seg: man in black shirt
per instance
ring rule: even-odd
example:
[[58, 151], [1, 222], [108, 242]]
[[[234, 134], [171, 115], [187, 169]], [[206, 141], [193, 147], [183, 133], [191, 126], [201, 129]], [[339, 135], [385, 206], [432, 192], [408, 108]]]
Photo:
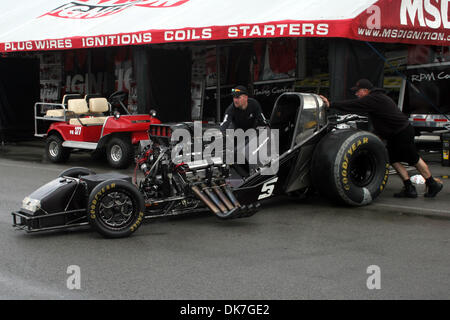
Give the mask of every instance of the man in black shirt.
[[[249, 97], [246, 87], [242, 86], [238, 86], [232, 89], [231, 93], [233, 97], [233, 102], [226, 108], [224, 119], [220, 126], [221, 131], [225, 133], [227, 129], [241, 129], [245, 131], [249, 129], [256, 129], [257, 126], [267, 124], [267, 122], [264, 116], [260, 105], [257, 100]], [[236, 145], [233, 152], [236, 158], [239, 159], [238, 154], [243, 152], [245, 157], [248, 159], [250, 154], [249, 137], [245, 136], [245, 145]], [[254, 164], [237, 164], [233, 166], [242, 176], [246, 176], [252, 173], [255, 169]]]
[[410, 179], [408, 172], [401, 162], [405, 162], [416, 167], [420, 174], [426, 179], [427, 191], [424, 197], [435, 197], [437, 193], [441, 191], [443, 185], [435, 180], [432, 176], [428, 166], [419, 155], [415, 147], [414, 140], [414, 130], [409, 123], [407, 116], [400, 111], [394, 101], [386, 95], [383, 89], [375, 88], [369, 80], [365, 79], [360, 79], [352, 89], [359, 99], [348, 100], [330, 103], [326, 97], [320, 96], [328, 107], [344, 111], [356, 113], [367, 113], [373, 125], [375, 133], [387, 141], [387, 148], [391, 165], [392, 165], [402, 179], [405, 187], [398, 193], [394, 194], [395, 197], [400, 197], [417, 198], [417, 192]]
[[232, 89], [233, 102], [226, 108], [224, 119], [220, 126], [221, 130], [224, 131], [227, 129], [243, 129], [244, 131], [251, 128], [255, 128], [259, 125], [267, 124], [260, 105], [257, 100], [248, 97], [248, 90], [243, 86], [238, 86]]

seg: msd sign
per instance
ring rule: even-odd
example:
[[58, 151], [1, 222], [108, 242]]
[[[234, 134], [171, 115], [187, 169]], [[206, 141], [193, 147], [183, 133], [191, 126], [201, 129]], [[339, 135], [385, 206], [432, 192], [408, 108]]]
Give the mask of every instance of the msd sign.
[[354, 39], [379, 42], [406, 43], [427, 45], [450, 46], [450, 23], [449, 18], [450, 0], [380, 0], [363, 12], [353, 23]]
[[400, 21], [401, 25], [408, 25], [415, 26], [417, 20], [420, 27], [428, 27], [432, 29], [440, 29], [438, 28], [450, 29], [449, 12], [449, 4], [450, 0], [402, 0], [400, 10]]

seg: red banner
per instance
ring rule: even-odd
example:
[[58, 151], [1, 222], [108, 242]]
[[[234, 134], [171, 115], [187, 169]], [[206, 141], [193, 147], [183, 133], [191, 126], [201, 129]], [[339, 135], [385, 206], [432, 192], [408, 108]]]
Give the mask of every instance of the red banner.
[[[191, 27], [172, 29], [151, 29], [142, 31], [114, 34], [103, 34], [88, 36], [67, 37], [63, 38], [0, 43], [0, 52], [56, 50], [136, 45], [156, 43], [166, 43], [235, 39], [304, 37], [338, 37], [379, 42], [422, 44], [450, 46], [450, 0], [381, 0], [370, 6], [371, 1], [367, 2], [368, 7], [354, 18], [320, 20], [321, 12], [317, 11], [317, 20], [286, 20], [272, 21], [260, 23], [228, 25], [225, 20], [221, 26], [218, 20], [217, 25], [204, 27]], [[165, 8], [175, 10], [190, 5], [189, 10], [195, 4], [186, 0], [158, 1], [129, 1], [113, 0], [83, 1], [79, 0], [70, 2], [45, 14], [45, 18], [63, 20], [84, 19], [91, 21], [95, 18], [104, 18], [126, 8], [139, 7]], [[94, 11], [80, 8], [71, 10], [78, 15], [61, 15], [66, 6], [74, 5], [75, 1], [91, 6], [111, 7], [113, 11]], [[107, 30], [106, 26], [100, 22], [94, 30]], [[347, 12], [354, 11], [358, 4], [350, 7], [346, 0]], [[164, 21], [170, 21], [169, 11], [164, 11]], [[254, 11], [255, 16], [265, 13]], [[92, 16], [84, 16], [88, 10]], [[108, 22], [109, 17], [103, 21]]]
[[361, 40], [380, 42], [406, 43], [450, 46], [450, 23], [449, 19], [450, 15], [450, 0], [380, 0], [362, 13], [353, 21], [351, 38]]

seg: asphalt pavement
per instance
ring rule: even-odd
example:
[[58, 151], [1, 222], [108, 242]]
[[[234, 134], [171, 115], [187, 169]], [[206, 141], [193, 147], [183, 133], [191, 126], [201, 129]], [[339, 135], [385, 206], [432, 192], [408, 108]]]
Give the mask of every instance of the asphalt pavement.
[[[446, 218], [450, 218], [450, 167], [441, 165], [441, 153], [435, 150], [431, 152], [422, 150], [421, 155], [428, 165], [434, 177], [441, 179], [443, 183], [443, 190], [434, 198], [426, 198], [423, 196], [425, 192], [425, 184], [415, 184], [418, 194], [417, 199], [403, 198], [397, 198], [393, 197], [394, 193], [400, 191], [403, 185], [400, 179], [391, 168], [388, 182], [385, 189], [379, 197], [370, 205], [365, 208], [369, 210], [380, 211], [388, 211], [398, 213], [424, 215]], [[43, 140], [32, 140], [22, 142], [8, 143], [0, 147], [0, 157], [13, 160], [38, 163], [51, 164], [45, 157]], [[72, 154], [70, 160], [67, 164], [57, 165], [52, 166], [57, 170], [63, 170], [68, 167], [80, 166], [93, 168], [99, 172], [104, 172], [113, 171], [104, 162], [92, 159], [88, 154], [82, 152], [80, 153]], [[119, 171], [125, 174], [133, 175], [134, 168], [132, 167]], [[407, 167], [411, 177], [418, 174], [417, 170], [413, 167]]]
[[[449, 238], [450, 218], [448, 212], [450, 184], [446, 177], [450, 168], [441, 166], [437, 154], [424, 155], [434, 175], [444, 180], [444, 190], [434, 199], [395, 199], [392, 195], [401, 188], [401, 181], [394, 175], [390, 176], [386, 189], [374, 203], [364, 207], [352, 208], [336, 206], [317, 196], [303, 201], [286, 197], [265, 201], [258, 213], [250, 218], [222, 221], [207, 213], [195, 214], [146, 222], [131, 238], [113, 240], [105, 239], [89, 228], [33, 234], [13, 230], [10, 212], [17, 209], [24, 197], [68, 167], [81, 166], [92, 168], [98, 173], [112, 171], [106, 164], [92, 159], [87, 154], [73, 154], [67, 164], [52, 164], [45, 159], [42, 141], [0, 145], [0, 292], [0, 299], [195, 299], [201, 300], [228, 299], [298, 300], [307, 299], [450, 299], [450, 271]], [[80, 288], [69, 289], [70, 266], [80, 267], [81, 272]], [[379, 288], [369, 286], [372, 273], [378, 268], [380, 272]], [[134, 170], [130, 168], [120, 172], [130, 174]]]
[[[441, 161], [441, 156], [440, 152], [435, 152], [431, 153], [421, 152], [423, 158], [427, 163], [434, 178], [440, 179], [443, 183], [443, 188], [439, 194], [434, 198], [424, 198], [425, 188], [425, 184], [415, 184], [418, 193], [418, 197], [414, 199], [408, 198], [394, 198], [394, 193], [399, 192], [404, 185], [401, 180], [395, 173], [392, 168], [386, 189], [375, 202], [366, 208], [370, 210], [389, 211], [399, 213], [421, 215], [432, 216], [450, 219], [450, 167], [442, 166]], [[419, 175], [418, 171], [413, 167], [407, 167], [410, 176]]]

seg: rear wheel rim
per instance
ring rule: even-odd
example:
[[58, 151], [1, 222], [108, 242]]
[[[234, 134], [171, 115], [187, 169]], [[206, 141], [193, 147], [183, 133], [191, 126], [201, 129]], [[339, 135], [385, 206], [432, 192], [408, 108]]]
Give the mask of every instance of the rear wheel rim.
[[377, 167], [375, 158], [373, 154], [368, 150], [363, 149], [356, 152], [352, 158], [349, 165], [350, 169], [349, 172], [349, 176], [351, 180], [356, 186], [361, 187], [365, 187], [370, 184], [373, 180], [375, 176]]

